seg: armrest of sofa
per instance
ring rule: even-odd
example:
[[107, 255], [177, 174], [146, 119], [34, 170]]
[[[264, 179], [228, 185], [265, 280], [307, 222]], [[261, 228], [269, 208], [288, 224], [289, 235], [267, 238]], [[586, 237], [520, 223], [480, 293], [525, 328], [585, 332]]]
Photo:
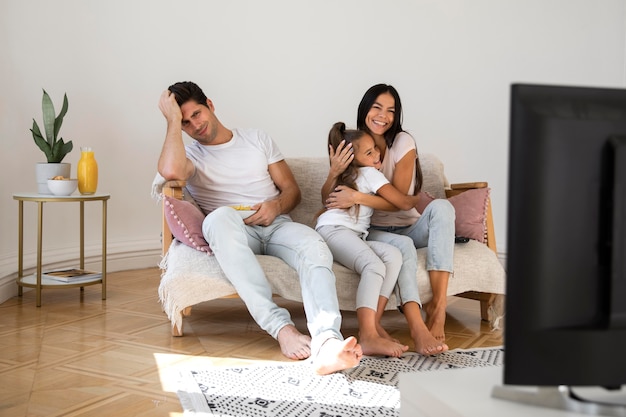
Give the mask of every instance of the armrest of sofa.
[[[485, 230], [484, 229], [485, 243], [495, 254], [497, 252], [494, 226], [491, 205], [491, 200], [489, 197], [487, 208]], [[446, 189], [446, 197], [451, 197], [471, 189], [488, 188], [488, 182], [470, 182], [468, 183], [459, 183], [451, 184], [449, 189]]]
[[[181, 200], [183, 199], [183, 195], [184, 193], [183, 189], [186, 185], [186, 181], [182, 180], [171, 180], [166, 182], [163, 186], [162, 191], [163, 195]], [[170, 229], [165, 218], [164, 211], [163, 211], [162, 224], [162, 255], [166, 254], [171, 244], [173, 237]], [[163, 210], [165, 209], [165, 200], [163, 200]]]
[[[457, 295], [461, 297], [477, 300], [480, 302], [481, 316], [482, 320], [490, 321], [493, 326], [498, 327], [497, 322], [502, 314], [494, 312], [495, 305], [502, 302], [502, 296], [492, 293], [488, 293], [473, 291], [469, 291]], [[487, 205], [485, 227], [484, 232], [485, 244], [497, 255], [496, 241], [491, 205], [491, 200], [488, 196]], [[445, 190], [448, 198], [462, 193], [469, 190], [474, 189], [488, 188], [488, 182], [471, 182], [469, 183], [460, 183], [450, 184], [450, 188]]]

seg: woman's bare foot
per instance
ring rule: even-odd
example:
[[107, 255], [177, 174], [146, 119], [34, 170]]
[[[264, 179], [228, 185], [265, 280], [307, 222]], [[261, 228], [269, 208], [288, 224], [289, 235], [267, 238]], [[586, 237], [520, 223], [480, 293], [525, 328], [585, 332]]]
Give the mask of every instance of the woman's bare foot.
[[426, 326], [423, 326], [417, 329], [412, 333], [412, 337], [414, 341], [415, 347], [415, 351], [420, 354], [427, 356], [442, 353], [449, 349], [448, 345], [441, 341], [435, 338], [431, 333]]
[[432, 270], [428, 272], [431, 285], [433, 296], [432, 300], [423, 307], [426, 313], [426, 325], [434, 337], [441, 342], [445, 342], [445, 328], [447, 297], [446, 298], [448, 282], [450, 277], [450, 272], [436, 270]]
[[301, 333], [292, 325], [285, 325], [279, 332], [277, 338], [282, 352], [288, 359], [301, 360], [309, 358], [311, 355], [311, 350], [310, 345], [311, 341], [310, 337]]
[[[414, 342], [416, 352], [423, 355], [433, 355], [447, 351], [449, 348], [446, 343], [442, 340], [437, 339], [422, 318], [422, 312], [418, 302], [408, 302], [403, 305], [403, 311], [409, 324], [411, 337]], [[423, 309], [428, 310], [428, 304]]]
[[314, 359], [313, 364], [316, 374], [325, 375], [353, 367], [358, 365], [363, 355], [362, 350], [355, 337], [351, 336], [342, 341], [333, 337], [323, 343], [316, 358]]
[[427, 314], [426, 319], [426, 325], [430, 331], [433, 337], [434, 337], [441, 342], [445, 342], [445, 331], [446, 309], [446, 305], [434, 305], [430, 302], [425, 308]]
[[408, 350], [408, 346], [399, 343], [377, 335], [367, 336], [360, 335], [360, 342], [362, 349], [364, 355], [373, 356], [382, 356], [399, 357]]

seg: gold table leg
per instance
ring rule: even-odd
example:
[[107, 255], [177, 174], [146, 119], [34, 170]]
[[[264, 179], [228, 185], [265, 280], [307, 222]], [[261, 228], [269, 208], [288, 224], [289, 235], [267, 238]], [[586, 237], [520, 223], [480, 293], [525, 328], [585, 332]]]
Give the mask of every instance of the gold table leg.
[[37, 249], [37, 259], [36, 282], [36, 306], [39, 307], [41, 306], [41, 297], [42, 287], [41, 289], [42, 281], [42, 239], [43, 217], [43, 202], [39, 200], [38, 205], [38, 226]]
[[102, 200], [103, 205], [102, 208], [102, 265], [101, 269], [102, 277], [102, 300], [106, 300], [106, 280], [107, 272], [106, 268], [107, 258], [106, 260], [107, 254], [107, 200]]
[[23, 288], [20, 282], [23, 277], [23, 222], [23, 201], [19, 199], [18, 204], [18, 274], [17, 278], [18, 284], [18, 296], [22, 297], [23, 293]]

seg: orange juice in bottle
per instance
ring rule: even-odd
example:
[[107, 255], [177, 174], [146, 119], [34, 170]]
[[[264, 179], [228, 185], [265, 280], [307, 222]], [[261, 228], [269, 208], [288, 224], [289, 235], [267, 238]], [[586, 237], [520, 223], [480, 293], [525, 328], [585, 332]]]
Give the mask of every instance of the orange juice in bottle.
[[90, 147], [81, 147], [81, 156], [78, 162], [77, 172], [78, 186], [79, 192], [84, 195], [90, 195], [96, 192], [98, 180], [98, 166], [94, 156], [94, 150]]

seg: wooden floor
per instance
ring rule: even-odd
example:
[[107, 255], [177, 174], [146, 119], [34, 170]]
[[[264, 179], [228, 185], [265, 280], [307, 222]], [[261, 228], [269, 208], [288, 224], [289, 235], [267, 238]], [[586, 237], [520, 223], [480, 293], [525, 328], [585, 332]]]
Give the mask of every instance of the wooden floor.
[[[0, 416], [40, 416], [44, 417], [63, 416], [183, 416], [182, 409], [176, 395], [173, 374], [177, 367], [195, 360], [211, 361], [218, 365], [236, 364], [252, 360], [288, 361], [281, 354], [276, 341], [258, 328], [239, 299], [221, 299], [196, 306], [185, 322], [185, 337], [171, 337], [169, 321], [161, 310], [157, 294], [160, 272], [157, 268], [110, 273], [108, 277], [107, 300], [101, 300], [100, 285], [86, 287], [82, 294], [79, 289], [44, 289], [41, 307], [36, 308], [34, 291], [25, 292], [24, 297], [16, 297], [0, 304]], [[491, 332], [487, 323], [480, 321], [478, 301], [450, 297], [446, 328], [447, 342], [451, 349], [495, 346], [503, 344], [501, 332]], [[403, 316], [390, 310], [383, 318], [383, 325], [393, 336], [411, 345]], [[306, 333], [305, 320], [301, 304], [278, 299], [279, 304], [289, 309], [298, 328]], [[357, 334], [357, 324], [354, 312], [345, 312], [342, 331], [345, 336]]]

